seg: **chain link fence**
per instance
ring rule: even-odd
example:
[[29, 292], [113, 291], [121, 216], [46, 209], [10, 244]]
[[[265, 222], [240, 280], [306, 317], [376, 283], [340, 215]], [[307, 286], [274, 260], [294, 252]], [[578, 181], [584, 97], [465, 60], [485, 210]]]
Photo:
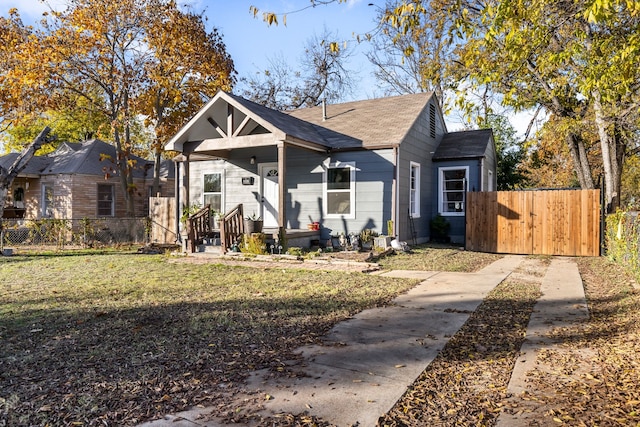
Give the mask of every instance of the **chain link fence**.
[[55, 246], [59, 248], [67, 246], [94, 247], [124, 244], [145, 244], [149, 242], [152, 223], [149, 217], [141, 217], [139, 218], [93, 218], [71, 219], [2, 219], [0, 235], [1, 246]]

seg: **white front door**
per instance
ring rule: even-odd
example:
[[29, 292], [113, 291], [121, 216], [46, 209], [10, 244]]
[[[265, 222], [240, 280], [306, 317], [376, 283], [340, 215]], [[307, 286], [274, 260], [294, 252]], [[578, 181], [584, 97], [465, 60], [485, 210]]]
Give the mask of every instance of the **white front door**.
[[279, 186], [278, 181], [278, 163], [264, 163], [259, 165], [261, 182], [261, 215], [263, 219], [265, 227], [278, 227]]

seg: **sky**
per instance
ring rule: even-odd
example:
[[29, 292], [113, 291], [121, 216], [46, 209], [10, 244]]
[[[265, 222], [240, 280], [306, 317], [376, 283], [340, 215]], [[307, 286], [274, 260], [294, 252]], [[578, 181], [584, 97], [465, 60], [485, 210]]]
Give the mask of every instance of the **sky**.
[[[353, 93], [345, 97], [344, 101], [368, 99], [385, 95], [373, 77], [373, 69], [364, 54], [372, 48], [368, 42], [358, 43], [355, 39], [356, 34], [362, 36], [373, 31], [376, 26], [375, 20], [377, 8], [384, 6], [385, 0], [347, 0], [341, 3], [310, 7], [310, 0], [178, 0], [179, 4], [189, 4], [195, 12], [204, 11], [209, 28], [216, 27], [220, 32], [240, 78], [249, 76], [269, 68], [269, 59], [281, 56], [297, 68], [306, 43], [312, 37], [321, 35], [325, 29], [337, 36], [335, 41], [346, 42], [354, 51], [345, 66], [352, 74], [355, 88]], [[40, 19], [47, 6], [40, 0], [0, 0], [0, 16], [7, 16], [10, 8], [14, 7], [18, 9], [25, 24], [33, 23]], [[249, 7], [254, 5], [261, 11], [270, 11], [278, 14], [279, 25], [267, 26], [260, 13], [255, 19]], [[523, 134], [531, 114], [524, 113], [509, 119], [519, 134]], [[447, 120], [447, 126], [450, 131], [459, 130], [463, 126], [450, 116]], [[64, 0], [46, 0], [54, 9], [64, 4]], [[282, 22], [282, 14], [286, 14], [286, 27]]]

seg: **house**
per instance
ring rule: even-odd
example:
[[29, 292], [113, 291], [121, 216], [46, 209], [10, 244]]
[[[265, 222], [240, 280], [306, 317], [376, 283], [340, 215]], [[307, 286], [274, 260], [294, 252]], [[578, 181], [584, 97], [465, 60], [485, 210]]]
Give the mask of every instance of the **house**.
[[[72, 219], [110, 217], [123, 217], [127, 214], [118, 171], [112, 159], [117, 158], [114, 146], [99, 140], [95, 139], [80, 143], [63, 143], [53, 152], [46, 155], [33, 157], [13, 182], [11, 190], [5, 203], [4, 217], [32, 219], [47, 218]], [[134, 158], [137, 162], [133, 174], [136, 187], [135, 208], [137, 215], [145, 217], [148, 213], [149, 194], [153, 181], [153, 162], [138, 158]], [[161, 191], [163, 195], [173, 196], [175, 187], [173, 181], [174, 169], [169, 160], [163, 164], [161, 172]], [[19, 154], [11, 153], [0, 158], [0, 165], [7, 169]]]
[[[496, 163], [495, 148], [491, 130], [448, 133], [434, 93], [422, 93], [306, 108], [285, 113], [273, 110], [226, 92], [218, 92], [164, 147], [177, 152], [177, 191], [181, 206], [209, 205], [218, 212], [226, 212], [242, 204], [244, 213], [262, 216], [264, 227], [287, 231], [288, 236], [302, 236], [296, 247], [315, 239], [325, 242], [331, 235], [358, 233], [369, 228], [381, 234], [389, 233], [408, 242], [427, 242], [430, 237], [429, 221], [440, 213], [451, 222], [450, 237], [455, 242], [464, 242], [465, 191], [483, 191], [495, 189]], [[319, 230], [305, 236], [311, 223], [319, 223]]]

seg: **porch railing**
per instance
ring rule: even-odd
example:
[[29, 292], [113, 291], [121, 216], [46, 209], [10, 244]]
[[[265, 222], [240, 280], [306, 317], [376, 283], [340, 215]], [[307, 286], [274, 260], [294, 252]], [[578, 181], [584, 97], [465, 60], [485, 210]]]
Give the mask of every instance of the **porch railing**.
[[188, 236], [191, 252], [195, 252], [197, 245], [201, 244], [204, 239], [209, 237], [213, 237], [213, 231], [211, 223], [210, 205], [206, 205], [197, 212], [189, 217], [188, 222]]
[[243, 205], [239, 204], [223, 216], [221, 220], [220, 233], [221, 244], [223, 253], [227, 252], [235, 243], [237, 243], [244, 233], [243, 210]]

